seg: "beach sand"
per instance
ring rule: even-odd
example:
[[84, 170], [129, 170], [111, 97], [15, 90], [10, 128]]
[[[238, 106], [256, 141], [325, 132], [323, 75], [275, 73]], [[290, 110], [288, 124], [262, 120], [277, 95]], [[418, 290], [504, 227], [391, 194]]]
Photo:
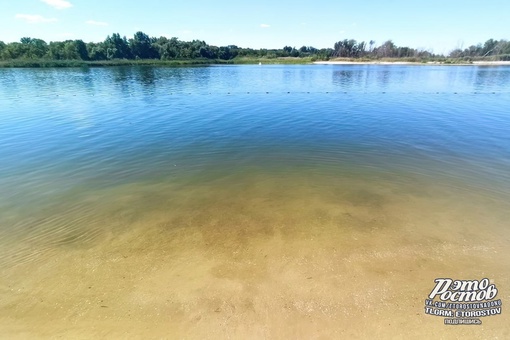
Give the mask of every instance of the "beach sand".
[[35, 241], [28, 242], [29, 252], [22, 261], [14, 258], [27, 250], [6, 249], [9, 256], [2, 265], [0, 283], [0, 338], [88, 338], [285, 339], [373, 338], [390, 339], [506, 338], [510, 337], [510, 313], [483, 318], [481, 326], [445, 326], [442, 318], [424, 314], [424, 303], [438, 277], [478, 280], [488, 276], [497, 287], [504, 304], [508, 301], [510, 282], [510, 241], [507, 230], [508, 204], [477, 193], [456, 192], [439, 184], [430, 183], [419, 191], [382, 181], [375, 182], [350, 180], [331, 182], [310, 178], [308, 182], [286, 175], [196, 186], [182, 191], [178, 186], [140, 184], [92, 192], [82, 199], [82, 204], [92, 207], [90, 216], [70, 210], [66, 219], [86, 223], [93, 237], [70, 241], [69, 234], [44, 247]]
[[510, 61], [475, 61], [471, 63], [466, 63], [448, 64], [437, 62], [429, 62], [425, 63], [417, 62], [412, 62], [394, 61], [396, 62], [388, 61], [368, 61], [364, 62], [352, 61], [317, 61], [313, 64], [324, 65], [464, 65], [487, 66], [503, 66], [510, 65]]

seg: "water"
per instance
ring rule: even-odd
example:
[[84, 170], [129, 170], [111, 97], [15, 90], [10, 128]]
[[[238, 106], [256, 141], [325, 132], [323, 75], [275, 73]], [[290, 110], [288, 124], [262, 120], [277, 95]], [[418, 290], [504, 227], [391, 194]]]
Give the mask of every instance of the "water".
[[0, 335], [7, 337], [268, 337], [389, 337], [408, 335], [416, 337], [473, 335], [508, 337], [510, 313], [488, 318], [477, 329], [444, 326], [441, 318], [424, 315], [423, 304], [437, 277], [464, 279], [490, 278], [501, 289], [500, 298], [508, 298], [510, 246], [510, 67], [379, 66], [375, 65], [320, 66], [256, 66], [181, 68], [126, 67], [93, 69], [0, 69], [0, 300]]

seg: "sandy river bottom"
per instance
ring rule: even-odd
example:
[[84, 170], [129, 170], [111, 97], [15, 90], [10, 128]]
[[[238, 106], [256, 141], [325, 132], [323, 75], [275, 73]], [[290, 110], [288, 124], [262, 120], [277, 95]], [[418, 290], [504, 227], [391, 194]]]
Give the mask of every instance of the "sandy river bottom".
[[[505, 309], [510, 293], [510, 229], [510, 202], [484, 192], [464, 189], [435, 181], [404, 184], [381, 180], [363, 180], [353, 177], [333, 180], [322, 177], [283, 174], [259, 175], [254, 174], [194, 183], [158, 182], [132, 183], [111, 188], [95, 188], [61, 198], [59, 204], [35, 211], [29, 219], [17, 216], [19, 232], [3, 234], [0, 285], [0, 338], [290, 338], [313, 339], [346, 338], [510, 338], [510, 313]], [[480, 326], [445, 326], [441, 317], [424, 314], [424, 302], [439, 277], [474, 280], [487, 277], [496, 285], [503, 303], [503, 314], [484, 318]]]

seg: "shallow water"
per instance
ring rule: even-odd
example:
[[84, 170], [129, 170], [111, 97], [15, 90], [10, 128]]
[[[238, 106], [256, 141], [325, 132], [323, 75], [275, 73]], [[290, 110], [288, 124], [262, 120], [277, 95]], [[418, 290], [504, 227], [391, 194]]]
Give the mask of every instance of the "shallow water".
[[484, 318], [481, 326], [445, 326], [441, 318], [424, 314], [424, 302], [438, 276], [470, 280], [488, 277], [500, 288], [499, 298], [506, 302], [510, 285], [510, 67], [373, 66], [306, 66], [243, 66], [184, 68], [127, 67], [98, 69], [0, 70], [0, 320], [0, 336], [5, 337], [284, 338], [379, 337], [510, 337], [510, 313]]

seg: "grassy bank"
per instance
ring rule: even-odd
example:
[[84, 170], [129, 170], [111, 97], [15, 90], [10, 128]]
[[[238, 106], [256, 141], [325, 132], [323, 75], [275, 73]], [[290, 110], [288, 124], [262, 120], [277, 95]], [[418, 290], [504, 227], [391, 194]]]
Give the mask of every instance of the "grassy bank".
[[242, 57], [238, 57], [229, 61], [233, 64], [260, 64], [258, 63], [265, 64], [309, 64], [316, 60], [314, 58], [308, 57], [298, 58], [300, 57], [292, 57], [270, 58], [262, 58]]
[[168, 60], [149, 59], [141, 60], [133, 60], [121, 59], [98, 61], [68, 60], [31, 59], [19, 59], [4, 61], [0, 61], [0, 67], [7, 68], [37, 68], [70, 67], [94, 67], [129, 66], [163, 66], [170, 67], [222, 64], [306, 64], [312, 62], [312, 58], [258, 58], [240, 57], [231, 60], [211, 59]]
[[[197, 59], [167, 60], [151, 59], [135, 60], [121, 59], [97, 61], [69, 60], [29, 59], [17, 59], [5, 61], [0, 61], [0, 68], [50, 68], [73, 67], [100, 67], [123, 66], [153, 66], [170, 67], [212, 65], [235, 65], [280, 64], [284, 65], [301, 64], [309, 64], [320, 60], [310, 57], [291, 57], [269, 58], [237, 57], [231, 60], [213, 59]], [[389, 58], [365, 58], [331, 58], [327, 61], [334, 62], [373, 63], [405, 63], [428, 64], [463, 65], [473, 64], [473, 62], [490, 62], [495, 61], [491, 58]]]
[[222, 64], [227, 64], [227, 61], [203, 59], [181, 60], [159, 60], [155, 59], [139, 60], [134, 60], [120, 59], [114, 60], [94, 61], [72, 60], [58, 60], [36, 59], [15, 59], [17, 60], [0, 61], [0, 67], [9, 68], [31, 68], [76, 67], [100, 67], [123, 66], [166, 66], [170, 67], [187, 66], [199, 65]]

